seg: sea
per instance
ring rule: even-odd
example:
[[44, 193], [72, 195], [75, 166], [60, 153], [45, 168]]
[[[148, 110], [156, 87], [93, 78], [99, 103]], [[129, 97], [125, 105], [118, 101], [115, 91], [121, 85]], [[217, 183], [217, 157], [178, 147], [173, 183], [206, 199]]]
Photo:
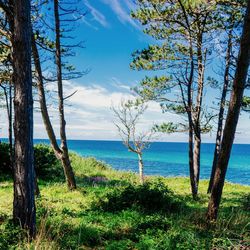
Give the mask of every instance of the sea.
[[[188, 143], [160, 142], [154, 142], [144, 153], [145, 175], [170, 176], [189, 176], [188, 157]], [[87, 140], [69, 140], [68, 143], [69, 150], [77, 153], [85, 157], [94, 157], [99, 160], [103, 161], [108, 164], [113, 168], [119, 170], [138, 172], [138, 163], [136, 154], [128, 151], [121, 141], [109, 141]], [[233, 147], [226, 178], [229, 182], [242, 184], [246, 185], [250, 185], [250, 144], [234, 144]], [[208, 179], [210, 175], [214, 149], [214, 144], [203, 143], [201, 149], [201, 179]], [[41, 143], [49, 144], [49, 140], [35, 139], [34, 144]]]

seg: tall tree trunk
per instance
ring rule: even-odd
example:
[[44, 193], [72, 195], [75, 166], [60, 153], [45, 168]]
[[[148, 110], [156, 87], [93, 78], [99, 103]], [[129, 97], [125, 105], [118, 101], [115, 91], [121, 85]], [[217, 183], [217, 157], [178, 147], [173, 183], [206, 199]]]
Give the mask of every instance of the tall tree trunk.
[[203, 56], [202, 45], [203, 41], [202, 34], [201, 32], [197, 37], [197, 50], [198, 72], [198, 87], [196, 101], [196, 105], [194, 119], [194, 123], [193, 127], [194, 133], [194, 141], [193, 166], [195, 189], [193, 195], [194, 198], [197, 198], [198, 194], [198, 190], [200, 174], [200, 164], [201, 142], [201, 134], [200, 123], [202, 107], [203, 98], [204, 80], [205, 67], [203, 61]]
[[217, 131], [216, 136], [216, 140], [214, 154], [213, 162], [210, 179], [208, 188], [207, 193], [211, 193], [211, 191], [214, 179], [215, 171], [217, 163], [219, 152], [220, 151], [221, 141], [223, 129], [223, 123], [225, 107], [226, 103], [226, 99], [229, 83], [229, 77], [230, 63], [232, 44], [232, 31], [229, 32], [227, 47], [226, 56], [226, 61], [224, 77], [224, 83], [221, 98], [219, 114], [218, 121]]
[[68, 153], [65, 157], [63, 152], [58, 145], [56, 138], [50, 119], [48, 112], [44, 87], [43, 80], [42, 72], [39, 54], [34, 36], [32, 33], [32, 50], [37, 78], [37, 83], [39, 99], [40, 106], [42, 115], [43, 121], [45, 125], [46, 131], [50, 140], [51, 145], [56, 157], [61, 161], [63, 168], [67, 184], [70, 189], [74, 189], [75, 187], [72, 188], [72, 181], [70, 180], [74, 180], [74, 174], [70, 164]]
[[68, 185], [70, 189], [75, 189], [76, 187], [76, 183], [74, 173], [69, 159], [67, 142], [66, 131], [66, 123], [64, 115], [64, 101], [63, 92], [62, 73], [61, 52], [61, 46], [60, 39], [61, 35], [60, 30], [60, 26], [59, 7], [58, 0], [54, 0], [54, 13], [55, 21], [56, 43], [56, 52], [55, 57], [56, 55], [57, 76], [58, 90], [59, 108], [60, 128], [60, 137], [61, 143], [62, 157], [62, 161], [67, 180]]
[[193, 131], [192, 124], [189, 124], [189, 145], [188, 143], [189, 150], [188, 148], [189, 156], [189, 165], [190, 181], [192, 194], [194, 199], [195, 199], [197, 194], [197, 190], [195, 182], [194, 164], [193, 155]]
[[194, 182], [194, 186], [195, 186], [193, 194], [193, 198], [197, 198], [198, 194], [199, 181], [200, 175], [200, 161], [201, 145], [201, 141], [200, 134], [197, 136], [195, 133], [194, 140], [194, 145], [193, 162]]
[[229, 160], [236, 130], [240, 112], [246, 81], [249, 66], [250, 54], [250, 0], [248, 2], [244, 23], [240, 46], [234, 81], [230, 99], [229, 108], [225, 124], [221, 146], [221, 149], [219, 154], [216, 168], [215, 172], [215, 176], [208, 207], [207, 218], [210, 221], [216, 220], [221, 199], [226, 174]]
[[29, 233], [32, 238], [35, 234], [36, 230], [35, 213], [36, 215], [34, 192], [34, 168], [33, 133], [33, 110], [32, 87], [31, 60], [31, 33], [30, 10], [30, 0], [20, 0], [18, 1], [14, 1], [14, 31], [12, 35], [13, 57], [13, 84], [15, 89], [14, 106], [15, 117], [14, 124], [15, 146], [14, 180], [14, 191], [13, 214], [14, 220], [24, 228], [29, 230]]
[[[198, 190], [197, 190], [195, 181], [194, 164], [193, 144], [193, 121], [192, 112], [193, 110], [192, 93], [193, 75], [194, 71], [194, 64], [193, 55], [192, 44], [190, 41], [190, 53], [191, 65], [191, 69], [189, 77], [187, 93], [188, 97], [186, 111], [188, 115], [189, 131], [189, 141], [188, 145], [189, 159], [189, 170], [190, 178], [191, 190], [193, 198], [195, 199], [197, 195]], [[185, 104], [185, 99], [183, 95], [183, 101]]]
[[142, 155], [141, 153], [138, 153], [138, 159], [139, 171], [140, 183], [143, 184], [144, 184], [144, 166], [143, 162]]

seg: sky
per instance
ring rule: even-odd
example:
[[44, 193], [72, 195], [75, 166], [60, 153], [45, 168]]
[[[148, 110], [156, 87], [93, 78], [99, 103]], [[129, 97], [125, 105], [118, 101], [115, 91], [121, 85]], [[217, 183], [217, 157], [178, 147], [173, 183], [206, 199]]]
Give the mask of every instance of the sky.
[[[131, 9], [135, 8], [132, 0], [81, 0], [80, 7], [88, 13], [80, 22], [75, 34], [78, 40], [84, 41], [84, 49], [76, 49], [76, 56], [70, 61], [80, 70], [86, 70], [90, 72], [79, 79], [64, 82], [64, 96], [69, 95], [75, 91], [77, 91], [71, 98], [67, 99], [65, 109], [67, 128], [67, 135], [69, 139], [112, 140], [119, 140], [119, 135], [113, 123], [114, 117], [110, 107], [118, 105], [121, 100], [132, 99], [136, 97], [130, 89], [138, 84], [141, 79], [147, 75], [147, 72], [139, 72], [130, 69], [129, 65], [132, 59], [132, 53], [136, 50], [144, 48], [149, 44], [154, 43], [153, 39], [143, 33], [141, 25], [130, 17]], [[155, 124], [172, 121], [179, 121], [180, 119], [177, 115], [171, 114], [162, 114], [158, 103], [150, 103], [148, 109], [141, 120], [139, 127], [140, 130], [146, 130]], [[250, 143], [249, 115], [245, 114], [241, 116], [235, 141], [238, 143]], [[34, 114], [34, 138], [47, 138], [40, 112], [36, 111]], [[176, 133], [167, 135], [160, 135], [157, 140], [164, 141], [187, 141], [187, 133]], [[59, 134], [59, 124], [57, 115], [56, 106], [50, 105], [49, 110], [54, 127], [57, 135]], [[3, 137], [7, 137], [6, 113], [0, 112], [0, 131]], [[204, 142], [214, 142], [214, 132], [202, 136]], [[216, 93], [206, 93], [210, 96], [210, 100], [216, 97]], [[55, 90], [55, 85], [46, 86], [48, 90]], [[35, 99], [35, 106], [38, 105]]]

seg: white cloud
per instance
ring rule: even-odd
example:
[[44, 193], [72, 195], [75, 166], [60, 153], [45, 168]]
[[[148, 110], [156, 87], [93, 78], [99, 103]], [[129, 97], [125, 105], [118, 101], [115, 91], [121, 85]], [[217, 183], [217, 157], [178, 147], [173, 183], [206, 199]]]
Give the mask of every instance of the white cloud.
[[[98, 10], [90, 4], [88, 0], [83, 0], [84, 3], [89, 10], [91, 14], [93, 19], [104, 27], [108, 27], [109, 25], [109, 23], [107, 21], [105, 16]], [[91, 24], [85, 19], [83, 19], [83, 22], [89, 26], [93, 27], [93, 28], [97, 29], [96, 27]]]
[[[137, 29], [140, 29], [139, 25], [132, 19], [130, 15], [131, 9], [135, 5], [129, 0], [125, 0], [121, 1], [115, 0], [102, 0], [102, 2], [108, 5], [113, 11], [117, 16], [121, 23], [126, 24], [126, 23], [131, 25], [132, 26]], [[122, 2], [126, 4], [125, 5], [123, 4], [122, 3]]]
[[118, 79], [119, 78], [113, 77], [111, 79], [111, 83], [114, 87], [122, 89], [127, 92], [131, 92], [131, 90], [132, 86], [127, 86], [129, 85], [125, 84]]
[[129, 9], [130, 10], [134, 10], [136, 7], [136, 5], [134, 1], [132, 0], [124, 0], [125, 3]]
[[[69, 139], [92, 139], [115, 140], [119, 139], [118, 133], [113, 123], [114, 116], [110, 108], [112, 104], [117, 105], [123, 99], [131, 99], [135, 98], [128, 90], [129, 86], [120, 82], [118, 78], [113, 78], [110, 82], [118, 82], [117, 86], [111, 91], [97, 84], [93, 84], [90, 86], [86, 86], [68, 81], [64, 81], [64, 87], [65, 97], [77, 90], [76, 94], [66, 101], [65, 110], [67, 134]], [[140, 129], [145, 130], [156, 123], [161, 123], [165, 121], [171, 121], [176, 122], [180, 119], [177, 115], [171, 114], [162, 114], [158, 103], [151, 102], [140, 124]], [[250, 139], [249, 120], [249, 116], [245, 114], [240, 117], [235, 143], [249, 143]], [[40, 112], [34, 112], [34, 138], [47, 138]], [[176, 134], [165, 135], [160, 137], [159, 140], [166, 141], [187, 141], [187, 133], [174, 133]], [[49, 111], [53, 126], [57, 135], [59, 135], [59, 120], [56, 106], [50, 106]], [[1, 137], [7, 137], [7, 119], [6, 112], [2, 110], [0, 113], [0, 131]], [[203, 135], [203, 142], [214, 142], [214, 134]], [[48, 86], [51, 92], [56, 88], [56, 85], [50, 84]], [[52, 94], [51, 100], [55, 101]], [[38, 106], [37, 101], [34, 106]]]
[[[67, 124], [67, 133], [69, 138], [76, 139], [119, 139], [118, 133], [113, 123], [113, 113], [111, 109], [111, 105], [117, 106], [123, 98], [126, 100], [136, 98], [133, 94], [129, 92], [129, 87], [116, 78], [111, 78], [111, 84], [115, 82], [116, 86], [115, 90], [110, 91], [102, 86], [94, 84], [90, 86], [86, 86], [68, 81], [64, 81], [64, 96], [67, 96], [76, 91], [77, 91], [72, 97], [68, 99], [65, 108], [65, 113]], [[154, 103], [151, 103], [147, 112], [145, 113], [145, 117], [141, 120], [140, 127], [144, 129], [151, 126], [156, 122], [163, 122], [166, 116], [162, 116], [158, 104]], [[40, 137], [46, 138], [46, 133], [41, 128], [40, 123], [42, 123], [41, 117], [37, 117], [38, 113], [37, 112], [35, 119], [35, 137], [39, 138]], [[59, 129], [58, 125], [59, 123], [56, 108], [55, 109], [50, 110], [53, 124], [58, 135]], [[49, 90], [53, 92], [56, 88], [56, 84], [49, 84]]]

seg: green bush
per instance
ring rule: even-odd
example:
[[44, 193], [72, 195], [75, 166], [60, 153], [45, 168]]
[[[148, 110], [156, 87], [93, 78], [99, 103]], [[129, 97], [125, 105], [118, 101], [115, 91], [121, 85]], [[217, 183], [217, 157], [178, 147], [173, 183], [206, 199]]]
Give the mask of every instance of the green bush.
[[34, 146], [34, 155], [35, 167], [38, 178], [42, 179], [51, 180], [57, 178], [63, 178], [63, 172], [59, 162], [55, 156], [54, 152], [53, 151], [49, 146], [42, 144], [38, 144]]
[[248, 194], [244, 196], [242, 202], [244, 210], [249, 211], [250, 211], [250, 194]]
[[[55, 156], [53, 150], [48, 146], [43, 144], [39, 144], [34, 146], [34, 161], [36, 172], [38, 178], [43, 179], [49, 180], [57, 178], [63, 178], [63, 172], [59, 162]], [[9, 145], [6, 143], [0, 143], [0, 173], [3, 174], [11, 175], [10, 160], [9, 149]]]
[[0, 143], [0, 174], [11, 174], [10, 161], [9, 145], [6, 143]]
[[[19, 243], [17, 242], [21, 239], [25, 237], [25, 233], [19, 226], [12, 224], [14, 223], [10, 220], [6, 220], [6, 222], [1, 225], [0, 223], [0, 249], [9, 249], [9, 246], [15, 246], [15, 245]], [[13, 249], [18, 249], [15, 247], [10, 249]]]
[[134, 207], [136, 207], [146, 212], [179, 212], [183, 204], [177, 196], [161, 181], [155, 182], [148, 182], [142, 185], [134, 186], [130, 184], [124, 188], [116, 190], [112, 192], [107, 194], [104, 198], [100, 199], [97, 206], [98, 206], [105, 211], [114, 212], [120, 211]]

